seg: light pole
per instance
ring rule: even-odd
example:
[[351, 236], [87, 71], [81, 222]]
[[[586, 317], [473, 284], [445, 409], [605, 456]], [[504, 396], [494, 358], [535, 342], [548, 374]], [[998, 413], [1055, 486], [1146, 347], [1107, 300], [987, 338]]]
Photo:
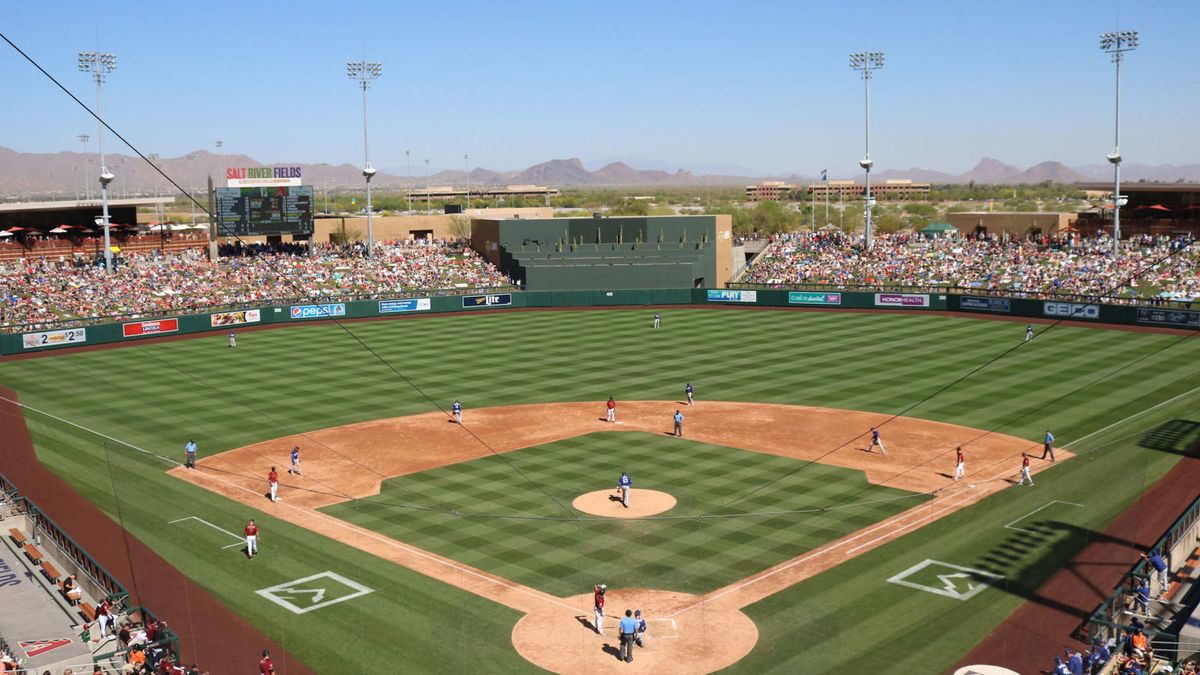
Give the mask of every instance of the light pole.
[[91, 137], [87, 134], [79, 134], [77, 137], [83, 146], [84, 160], [84, 192], [87, 199], [90, 199], [90, 181], [87, 168], [87, 163], [88, 143]]
[[357, 81], [361, 84], [363, 110], [364, 167], [362, 171], [366, 185], [368, 252], [368, 257], [374, 257], [373, 218], [371, 187], [371, 179], [376, 173], [369, 160], [367, 90], [371, 81], [381, 76], [382, 69], [381, 62], [353, 61], [347, 63], [347, 74], [349, 78]]
[[1115, 65], [1115, 105], [1114, 128], [1114, 149], [1106, 158], [1114, 166], [1113, 218], [1113, 254], [1114, 258], [1119, 254], [1120, 222], [1119, 216], [1122, 199], [1120, 192], [1120, 163], [1122, 159], [1120, 152], [1119, 122], [1120, 118], [1120, 67], [1124, 53], [1136, 49], [1139, 43], [1138, 31], [1119, 31], [1101, 34], [1101, 49], [1110, 54]]
[[858, 162], [865, 172], [865, 230], [864, 245], [868, 251], [872, 246], [872, 222], [871, 215], [873, 203], [870, 187], [870, 172], [873, 162], [870, 157], [869, 143], [870, 137], [870, 106], [869, 85], [874, 70], [880, 69], [884, 64], [884, 52], [855, 52], [850, 54], [850, 68], [860, 72], [864, 82], [865, 102], [865, 153], [863, 159]]
[[470, 207], [470, 183], [469, 160], [469, 154], [464, 154], [464, 165], [466, 176], [466, 209], [469, 213]]
[[90, 52], [78, 52], [78, 70], [91, 74], [96, 88], [98, 127], [98, 137], [100, 160], [100, 175], [104, 244], [105, 274], [111, 273], [112, 259], [110, 240], [110, 222], [108, 206], [108, 186], [114, 178], [105, 165], [104, 144], [104, 129], [101, 87], [107, 74], [116, 69], [116, 56], [110, 53]]
[[411, 193], [412, 189], [411, 180], [411, 150], [405, 150], [406, 164], [406, 187], [407, 209], [410, 216], [412, 212], [412, 204]]
[[425, 170], [427, 201], [427, 212], [431, 212], [431, 199], [430, 182], [429, 165], [430, 161], [428, 158], [424, 160]]

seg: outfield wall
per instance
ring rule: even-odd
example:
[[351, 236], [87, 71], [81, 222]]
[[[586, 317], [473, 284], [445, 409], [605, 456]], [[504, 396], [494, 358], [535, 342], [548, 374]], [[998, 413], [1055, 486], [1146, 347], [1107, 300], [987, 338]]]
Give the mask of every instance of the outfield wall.
[[0, 355], [28, 353], [51, 349], [138, 341], [143, 338], [231, 330], [270, 324], [301, 323], [324, 319], [398, 317], [407, 315], [529, 308], [553, 308], [621, 306], [720, 305], [867, 310], [871, 309], [955, 312], [965, 315], [1049, 319], [1066, 319], [1087, 322], [1160, 328], [1200, 329], [1200, 311], [1016, 298], [921, 292], [847, 292], [713, 289], [658, 289], [650, 290], [534, 291], [460, 295], [442, 295], [253, 307], [236, 310], [0, 335]]

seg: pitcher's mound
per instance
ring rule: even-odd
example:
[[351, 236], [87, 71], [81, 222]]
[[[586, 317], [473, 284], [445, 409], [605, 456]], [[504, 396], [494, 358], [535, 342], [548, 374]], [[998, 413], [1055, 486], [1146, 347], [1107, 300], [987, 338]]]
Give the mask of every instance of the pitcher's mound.
[[649, 516], [667, 511], [676, 505], [676, 499], [670, 494], [659, 491], [634, 488], [630, 493], [630, 504], [627, 509], [622, 504], [618, 490], [614, 489], [595, 491], [581, 495], [574, 500], [572, 505], [575, 509], [593, 515], [618, 518], [637, 518]]
[[[728, 667], [748, 654], [757, 642], [758, 632], [754, 622], [740, 610], [717, 603], [698, 604], [702, 598], [688, 594], [644, 589], [613, 589], [607, 594], [603, 634], [596, 634], [592, 625], [592, 593], [564, 599], [564, 604], [577, 609], [549, 605], [522, 618], [512, 630], [513, 645], [523, 657], [541, 667], [556, 673], [572, 674], [614, 672], [631, 673], [708, 673]], [[643, 647], [635, 647], [633, 661], [628, 664], [618, 662], [619, 643], [617, 625], [625, 609], [641, 609], [648, 626]]]

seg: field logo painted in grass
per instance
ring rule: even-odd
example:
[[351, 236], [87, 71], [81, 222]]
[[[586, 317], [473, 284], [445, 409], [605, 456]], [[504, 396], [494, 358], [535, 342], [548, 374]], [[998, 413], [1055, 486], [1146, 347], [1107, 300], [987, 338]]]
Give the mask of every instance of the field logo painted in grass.
[[73, 344], [81, 344], [86, 342], [86, 328], [62, 330], [23, 334], [22, 336], [23, 349], [66, 346]]
[[1100, 309], [1099, 305], [1061, 302], [1043, 302], [1043, 311], [1046, 316], [1050, 316], [1075, 319], [1083, 319], [1098, 320], [1100, 317]]
[[715, 289], [707, 290], [707, 302], [730, 302], [753, 303], [757, 303], [757, 291], [746, 291]]
[[216, 327], [229, 326], [250, 323], [258, 323], [261, 319], [261, 313], [259, 309], [248, 310], [214, 313], [210, 315], [210, 322], [212, 327]]
[[286, 582], [267, 588], [254, 591], [260, 596], [296, 614], [302, 614], [371, 593], [372, 589], [331, 571], [326, 571], [311, 576]]
[[967, 310], [998, 312], [1007, 313], [1011, 312], [1011, 304], [1010, 299], [1006, 298], [977, 297], [973, 296], [962, 296], [960, 299], [960, 308]]
[[927, 559], [886, 580], [891, 583], [962, 601], [970, 599], [1003, 577], [992, 573], [930, 559]]
[[178, 319], [174, 318], [160, 320], [136, 322], [123, 324], [122, 329], [123, 337], [128, 338], [133, 337], [172, 333], [178, 331]]
[[882, 307], [928, 307], [930, 304], [930, 296], [926, 294], [890, 293], [875, 293], [875, 305]]
[[840, 305], [842, 301], [842, 293], [804, 292], [792, 291], [788, 293], [788, 304], [795, 304], [824, 305]]
[[1194, 328], [1200, 328], [1200, 312], [1195, 311], [1139, 308], [1137, 312], [1137, 323], [1145, 323]]
[[507, 306], [512, 304], [512, 294], [491, 294], [489, 295], [484, 295], [462, 296], [462, 307], [467, 308], [494, 306]]
[[393, 313], [413, 311], [427, 311], [431, 309], [431, 298], [419, 298], [417, 299], [411, 299], [380, 301], [378, 304], [378, 312], [382, 314], [387, 313]]
[[343, 303], [329, 303], [325, 304], [293, 306], [290, 309], [290, 318], [295, 319], [327, 318], [345, 316], [346, 312], [346, 305]]

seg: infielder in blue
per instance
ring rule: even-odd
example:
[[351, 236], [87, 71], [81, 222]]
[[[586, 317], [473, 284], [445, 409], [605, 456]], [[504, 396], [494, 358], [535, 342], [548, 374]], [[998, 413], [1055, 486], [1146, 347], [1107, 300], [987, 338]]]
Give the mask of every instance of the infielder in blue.
[[882, 443], [879, 430], [876, 428], [871, 428], [872, 438], [871, 442], [867, 449], [867, 452], [871, 452], [874, 447], [879, 447], [882, 455], [886, 456], [886, 450]]
[[462, 422], [462, 407], [460, 402], [457, 399], [452, 406], [453, 415], [456, 423], [461, 424]]
[[1051, 462], [1055, 462], [1053, 443], [1055, 439], [1049, 430], [1047, 429], [1044, 440], [1044, 452], [1040, 459], [1045, 459], [1048, 453]]
[[300, 463], [300, 453], [299, 446], [295, 446], [292, 450], [290, 455], [291, 465], [289, 469], [289, 474], [294, 475], [302, 475]]
[[631, 478], [626, 471], [623, 471], [618, 481], [618, 488], [621, 494], [622, 503], [624, 508], [628, 508], [629, 506], [630, 495], [632, 484]]
[[685, 392], [687, 401], [687, 405], [692, 406], [694, 403], [694, 389], [691, 383], [687, 383], [685, 387]]

